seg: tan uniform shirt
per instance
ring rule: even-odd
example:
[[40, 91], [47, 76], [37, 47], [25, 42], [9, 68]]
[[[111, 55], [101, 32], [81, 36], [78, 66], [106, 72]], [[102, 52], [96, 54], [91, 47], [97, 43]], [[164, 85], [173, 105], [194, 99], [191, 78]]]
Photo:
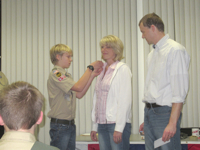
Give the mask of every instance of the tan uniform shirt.
[[8, 81], [7, 77], [3, 74], [4, 73], [0, 71], [0, 90], [1, 90], [6, 86], [8, 85]]
[[77, 82], [73, 81], [73, 80], [70, 74], [66, 72], [63, 68], [58, 66], [54, 66], [54, 69], [50, 72], [48, 81], [47, 82], [47, 87], [48, 91], [50, 108], [51, 108], [47, 116], [50, 118], [55, 118], [60, 119], [71, 120], [75, 118], [76, 102], [76, 92], [70, 90], [74, 85]]
[[36, 140], [34, 135], [30, 133], [26, 132], [14, 131], [7, 131], [9, 132], [5, 132], [5, 133], [1, 139], [0, 140], [0, 150], [31, 150], [32, 147]]
[[34, 145], [34, 149], [41, 150], [58, 150], [58, 148], [50, 146], [40, 142], [36, 142], [36, 139], [34, 135], [30, 133], [26, 132], [16, 131], [7, 131], [0, 140], [0, 150], [32, 150]]

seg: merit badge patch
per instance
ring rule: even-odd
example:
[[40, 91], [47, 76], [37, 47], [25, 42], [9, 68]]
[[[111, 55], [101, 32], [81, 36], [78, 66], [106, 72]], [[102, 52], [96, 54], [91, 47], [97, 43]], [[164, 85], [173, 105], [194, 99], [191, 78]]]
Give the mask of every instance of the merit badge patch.
[[61, 73], [57, 70], [53, 70], [53, 73], [58, 77], [62, 76], [61, 75]]
[[61, 77], [61, 73], [59, 72], [57, 72], [56, 75], [57, 77]]
[[57, 79], [60, 81], [61, 81], [65, 78], [67, 77], [64, 75], [63, 75]]

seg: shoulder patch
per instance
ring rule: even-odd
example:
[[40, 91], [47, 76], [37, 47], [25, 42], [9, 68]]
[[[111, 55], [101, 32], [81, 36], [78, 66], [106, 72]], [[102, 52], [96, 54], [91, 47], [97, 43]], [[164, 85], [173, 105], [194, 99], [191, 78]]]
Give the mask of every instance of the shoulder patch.
[[60, 77], [61, 75], [60, 71], [59, 73], [58, 71], [56, 74], [57, 77]]
[[64, 75], [61, 76], [57, 79], [60, 81], [61, 81], [65, 78], [67, 77]]
[[56, 70], [53, 70], [51, 71], [55, 74], [60, 71]]
[[62, 76], [61, 75], [61, 73], [57, 70], [53, 70], [53, 73], [58, 77]]

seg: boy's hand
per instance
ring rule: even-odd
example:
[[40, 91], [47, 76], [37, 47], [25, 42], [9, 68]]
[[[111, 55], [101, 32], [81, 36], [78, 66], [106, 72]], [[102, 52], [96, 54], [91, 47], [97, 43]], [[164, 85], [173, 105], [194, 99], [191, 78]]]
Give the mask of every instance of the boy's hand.
[[103, 69], [104, 68], [98, 68], [100, 69], [96, 69], [92, 72], [91, 76], [95, 77], [99, 75]]
[[97, 68], [97, 70], [103, 67], [103, 62], [101, 61], [96, 61], [90, 64], [91, 65], [95, 68], [93, 69], [96, 70]]

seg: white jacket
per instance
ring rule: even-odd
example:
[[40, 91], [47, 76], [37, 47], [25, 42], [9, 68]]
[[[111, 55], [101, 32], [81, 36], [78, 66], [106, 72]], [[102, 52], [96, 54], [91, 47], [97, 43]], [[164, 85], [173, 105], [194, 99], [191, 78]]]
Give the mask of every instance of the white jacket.
[[[116, 67], [113, 73], [113, 75], [110, 82], [110, 87], [107, 99], [106, 106], [106, 117], [107, 121], [114, 121], [116, 122], [115, 131], [122, 132], [125, 126], [126, 122], [131, 124], [131, 119], [132, 115], [131, 111], [132, 101], [132, 95], [131, 80], [132, 74], [129, 68], [125, 63], [121, 62], [119, 62]], [[96, 95], [96, 91], [94, 92], [93, 103], [92, 116], [93, 126], [92, 131], [97, 131], [98, 124], [96, 123], [95, 122], [95, 115]]]

